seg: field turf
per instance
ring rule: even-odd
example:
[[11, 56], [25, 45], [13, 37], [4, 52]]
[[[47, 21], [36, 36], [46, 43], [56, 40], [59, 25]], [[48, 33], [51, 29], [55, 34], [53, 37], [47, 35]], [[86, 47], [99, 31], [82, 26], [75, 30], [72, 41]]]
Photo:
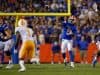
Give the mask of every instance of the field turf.
[[18, 72], [19, 66], [20, 65], [16, 65], [11, 69], [7, 70], [6, 68], [5, 70], [5, 64], [4, 67], [1, 69], [0, 67], [0, 75], [100, 75], [100, 64], [97, 64], [95, 68], [94, 68], [89, 64], [75, 64], [75, 68], [73, 69], [69, 67], [71, 66], [66, 66], [65, 68], [64, 64], [59, 64], [61, 65], [57, 64], [42, 64], [38, 65], [34, 64], [28, 64], [26, 65], [27, 69], [25, 72]]

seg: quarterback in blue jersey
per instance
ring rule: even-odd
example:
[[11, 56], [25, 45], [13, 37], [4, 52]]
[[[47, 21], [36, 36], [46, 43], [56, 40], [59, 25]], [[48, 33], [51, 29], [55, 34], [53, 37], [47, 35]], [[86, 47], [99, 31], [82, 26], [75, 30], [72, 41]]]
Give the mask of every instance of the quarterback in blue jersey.
[[67, 60], [66, 55], [66, 50], [68, 50], [70, 57], [70, 59], [71, 65], [70, 65], [73, 69], [74, 67], [74, 60], [73, 47], [73, 35], [76, 34], [76, 27], [73, 23], [74, 20], [71, 16], [68, 20], [68, 22], [66, 21], [67, 22], [63, 22], [62, 32], [61, 36], [62, 40], [61, 46], [61, 50], [64, 61], [66, 67]]
[[[11, 62], [12, 64], [11, 57], [11, 49], [14, 43], [12, 39], [12, 34], [10, 26], [4, 23], [3, 19], [0, 19], [0, 50], [3, 52], [5, 52], [3, 53], [9, 57], [9, 63], [6, 67], [7, 69], [12, 67], [12, 65]], [[3, 54], [1, 52], [2, 56], [3, 56]], [[2, 57], [2, 58], [3, 58], [4, 57]], [[2, 59], [2, 61], [3, 61], [3, 60]]]

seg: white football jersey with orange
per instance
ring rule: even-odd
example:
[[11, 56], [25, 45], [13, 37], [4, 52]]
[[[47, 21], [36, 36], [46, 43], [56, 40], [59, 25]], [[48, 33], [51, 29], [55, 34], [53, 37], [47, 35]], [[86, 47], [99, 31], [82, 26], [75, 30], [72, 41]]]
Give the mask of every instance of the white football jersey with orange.
[[29, 40], [35, 41], [33, 39], [33, 35], [32, 37], [33, 33], [32, 29], [25, 27], [16, 27], [15, 32], [19, 32], [21, 36], [23, 42]]

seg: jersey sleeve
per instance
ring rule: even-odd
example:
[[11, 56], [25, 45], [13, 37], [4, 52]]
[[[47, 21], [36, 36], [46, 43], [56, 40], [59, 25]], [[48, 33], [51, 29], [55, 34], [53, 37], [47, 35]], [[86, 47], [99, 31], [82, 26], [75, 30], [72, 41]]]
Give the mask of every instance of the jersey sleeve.
[[32, 29], [30, 29], [31, 33], [33, 34], [34, 33]]
[[20, 30], [20, 28], [18, 27], [15, 28], [15, 33], [19, 32]]
[[7, 26], [9, 25], [5, 24], [4, 24], [3, 28], [4, 26], [4, 31], [10, 28]]
[[62, 27], [65, 28], [67, 23], [65, 20], [62, 24]]
[[77, 34], [77, 31], [76, 26], [73, 26], [72, 28], [72, 32], [75, 34]]
[[18, 49], [19, 45], [19, 44], [21, 41], [21, 37], [19, 33], [18, 28], [15, 29], [16, 35], [15, 45], [15, 49]]
[[34, 33], [32, 29], [30, 29], [30, 32], [33, 36]]

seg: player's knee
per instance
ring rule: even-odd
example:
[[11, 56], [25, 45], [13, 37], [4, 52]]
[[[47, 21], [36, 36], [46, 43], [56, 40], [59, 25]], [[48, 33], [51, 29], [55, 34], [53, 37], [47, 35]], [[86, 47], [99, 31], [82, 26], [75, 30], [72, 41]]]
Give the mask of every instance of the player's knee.
[[73, 49], [74, 48], [70, 47], [69, 46], [68, 51], [73, 51]]
[[66, 48], [61, 48], [61, 53], [65, 53], [66, 52]]
[[9, 51], [5, 51], [5, 54], [8, 56], [12, 55], [11, 54], [11, 52]]
[[24, 56], [19, 54], [19, 60], [24, 60], [25, 57]]

